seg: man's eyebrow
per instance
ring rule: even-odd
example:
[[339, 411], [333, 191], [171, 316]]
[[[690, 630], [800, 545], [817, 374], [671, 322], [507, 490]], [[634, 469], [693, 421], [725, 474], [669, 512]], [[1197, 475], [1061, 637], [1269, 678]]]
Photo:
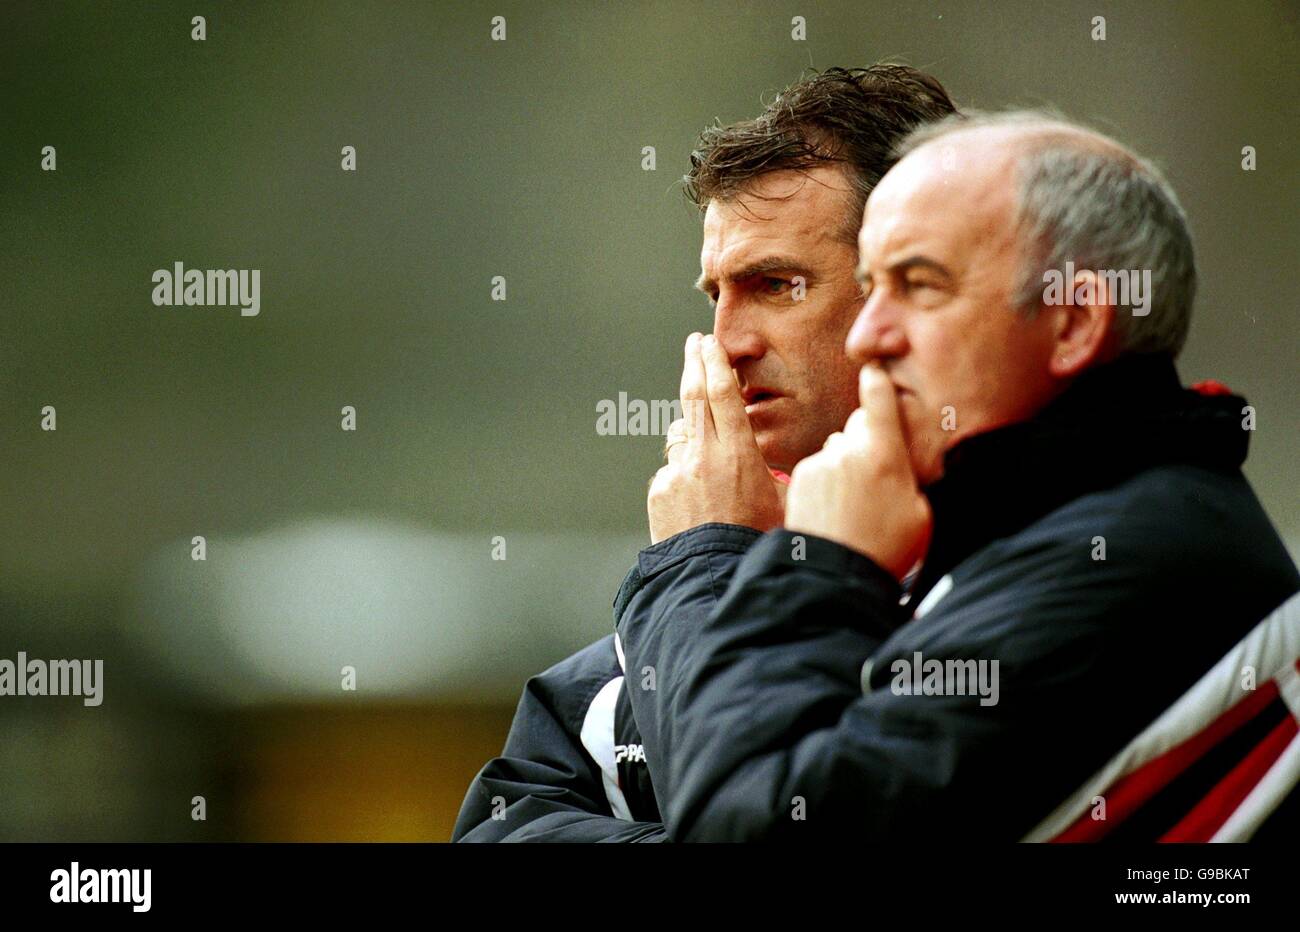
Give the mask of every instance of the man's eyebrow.
[[[736, 282], [775, 272], [790, 272], [807, 276], [809, 272], [804, 261], [780, 255], [759, 259], [723, 276], [725, 280]], [[695, 283], [695, 288], [707, 293], [716, 282], [702, 273]]]
[[[946, 278], [952, 278], [952, 272], [940, 262], [927, 256], [917, 254], [889, 264], [885, 270], [894, 273], [904, 273], [913, 269], [925, 269], [936, 273]], [[861, 284], [871, 272], [866, 266], [860, 264], [855, 270], [855, 279]]]

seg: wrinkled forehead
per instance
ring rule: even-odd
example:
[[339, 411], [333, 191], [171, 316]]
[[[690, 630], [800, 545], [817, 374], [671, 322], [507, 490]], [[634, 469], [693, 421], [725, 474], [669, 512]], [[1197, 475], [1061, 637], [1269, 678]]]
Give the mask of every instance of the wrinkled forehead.
[[840, 169], [834, 166], [821, 166], [807, 171], [779, 171], [767, 173], [753, 180], [734, 196], [724, 200], [711, 199], [705, 212], [703, 228], [702, 260], [711, 255], [725, 255], [752, 244], [758, 246], [780, 243], [789, 248], [813, 249], [841, 234], [855, 201], [851, 187]]
[[908, 154], [885, 175], [868, 199], [858, 242], [864, 259], [916, 248], [941, 249], [951, 255], [964, 255], [1002, 248], [1014, 235], [1016, 194], [1015, 159], [1012, 151], [981, 145], [965, 145], [959, 135], [937, 139]]

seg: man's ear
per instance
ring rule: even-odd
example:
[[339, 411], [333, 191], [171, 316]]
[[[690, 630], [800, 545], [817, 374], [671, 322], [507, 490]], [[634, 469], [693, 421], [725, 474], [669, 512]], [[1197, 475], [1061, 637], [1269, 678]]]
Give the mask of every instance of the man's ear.
[[1055, 378], [1071, 378], [1097, 363], [1106, 362], [1118, 354], [1119, 340], [1115, 325], [1116, 309], [1108, 292], [1107, 281], [1091, 270], [1077, 272], [1071, 285], [1072, 299], [1043, 309], [1052, 314], [1053, 351], [1049, 364], [1049, 371]]

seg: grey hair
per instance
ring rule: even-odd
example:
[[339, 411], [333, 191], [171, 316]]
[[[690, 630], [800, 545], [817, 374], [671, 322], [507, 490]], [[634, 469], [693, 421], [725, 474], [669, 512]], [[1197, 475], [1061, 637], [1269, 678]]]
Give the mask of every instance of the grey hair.
[[943, 137], [973, 129], [1005, 127], [1025, 130], [1015, 168], [1018, 183], [1017, 226], [1022, 266], [1011, 294], [1014, 306], [1030, 318], [1044, 305], [1044, 272], [1064, 269], [1068, 260], [1079, 270], [1149, 270], [1151, 275], [1150, 306], [1147, 315], [1118, 312], [1114, 320], [1123, 353], [1179, 353], [1186, 340], [1197, 284], [1193, 245], [1185, 214], [1172, 187], [1157, 168], [1108, 137], [1047, 111], [1015, 111], [950, 117], [918, 128], [897, 143], [899, 158]]

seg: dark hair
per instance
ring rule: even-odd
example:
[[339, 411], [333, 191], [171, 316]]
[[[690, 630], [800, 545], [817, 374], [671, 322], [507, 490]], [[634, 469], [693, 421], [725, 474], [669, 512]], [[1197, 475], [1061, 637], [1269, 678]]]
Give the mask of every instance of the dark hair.
[[844, 163], [856, 196], [842, 233], [855, 241], [866, 198], [895, 161], [894, 148], [898, 140], [918, 126], [956, 112], [955, 106], [938, 79], [905, 65], [878, 64], [858, 69], [832, 68], [809, 75], [781, 92], [758, 118], [724, 126], [710, 126], [701, 133], [698, 147], [691, 155], [691, 169], [683, 179], [688, 198], [703, 211], [711, 200], [730, 201], [758, 176], [781, 170], [806, 170], [821, 164]]

